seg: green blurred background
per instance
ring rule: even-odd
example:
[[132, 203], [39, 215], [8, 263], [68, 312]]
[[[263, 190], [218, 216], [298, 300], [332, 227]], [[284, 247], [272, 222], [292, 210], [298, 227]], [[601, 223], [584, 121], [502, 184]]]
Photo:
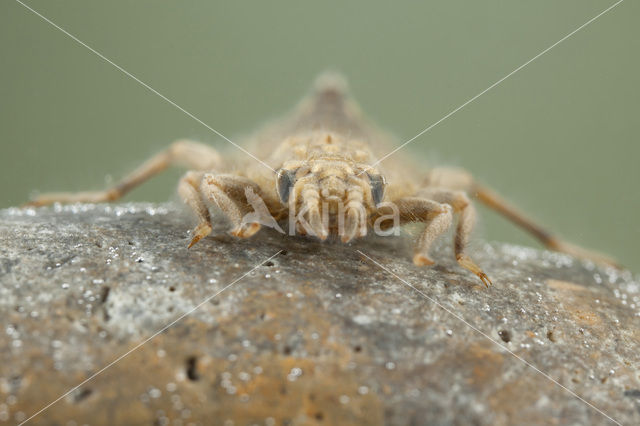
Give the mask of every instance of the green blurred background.
[[[316, 74], [327, 69], [339, 70], [349, 78], [353, 93], [371, 117], [403, 140], [411, 137], [614, 3], [596, 0], [387, 2], [355, 1], [295, 2], [51, 1], [29, 0], [29, 5], [213, 127], [233, 139], [290, 109], [308, 89]], [[611, 254], [635, 271], [640, 271], [638, 210], [640, 206], [638, 124], [640, 57], [640, 3], [627, 0], [411, 144], [406, 150], [428, 162], [462, 166], [567, 239]], [[226, 142], [14, 1], [3, 0], [0, 5], [0, 208], [23, 203], [33, 191], [76, 190], [104, 187], [106, 178], [118, 178], [176, 138], [190, 137], [227, 149]], [[479, 235], [487, 239], [537, 245], [528, 235], [483, 209]], [[134, 191], [126, 200], [170, 200], [181, 171], [172, 171]]]

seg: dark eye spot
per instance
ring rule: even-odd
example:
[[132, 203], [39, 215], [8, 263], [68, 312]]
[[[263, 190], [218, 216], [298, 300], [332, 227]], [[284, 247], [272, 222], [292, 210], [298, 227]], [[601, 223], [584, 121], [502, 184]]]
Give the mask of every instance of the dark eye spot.
[[282, 203], [287, 203], [289, 198], [290, 191], [295, 181], [295, 171], [280, 169], [277, 173], [276, 190], [280, 199]]
[[386, 180], [383, 175], [375, 174], [368, 174], [370, 180], [372, 197], [374, 202], [376, 206], [382, 202], [386, 185]]

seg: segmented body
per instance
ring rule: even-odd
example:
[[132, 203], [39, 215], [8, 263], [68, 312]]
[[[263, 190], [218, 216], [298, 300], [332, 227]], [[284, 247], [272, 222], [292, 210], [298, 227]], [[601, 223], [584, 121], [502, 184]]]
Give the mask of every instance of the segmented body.
[[396, 143], [391, 137], [366, 120], [355, 103], [348, 97], [344, 81], [332, 74], [319, 78], [314, 91], [289, 115], [262, 128], [247, 141], [248, 151], [237, 161], [227, 160], [212, 147], [183, 139], [151, 158], [111, 188], [101, 191], [42, 194], [28, 204], [38, 206], [59, 202], [103, 202], [116, 200], [136, 186], [172, 165], [183, 165], [190, 169], [179, 182], [178, 193], [199, 220], [192, 234], [191, 247], [212, 232], [210, 205], [215, 204], [232, 225], [231, 234], [240, 238], [250, 238], [265, 225], [290, 234], [308, 234], [324, 240], [333, 234], [345, 242], [365, 235], [372, 230], [381, 233], [411, 222], [423, 223], [424, 227], [415, 244], [413, 262], [420, 266], [432, 265], [428, 250], [436, 239], [455, 224], [453, 247], [458, 264], [477, 275], [486, 286], [490, 284], [488, 277], [465, 252], [475, 222], [476, 212], [470, 198], [474, 197], [531, 233], [548, 248], [609, 265], [617, 265], [613, 259], [565, 242], [551, 234], [489, 189], [479, 184], [465, 170], [439, 167], [429, 170], [414, 167], [409, 159], [398, 154], [386, 159]]

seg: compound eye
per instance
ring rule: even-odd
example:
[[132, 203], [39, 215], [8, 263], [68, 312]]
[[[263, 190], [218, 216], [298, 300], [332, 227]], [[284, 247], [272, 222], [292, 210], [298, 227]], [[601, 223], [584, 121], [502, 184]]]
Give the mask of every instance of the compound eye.
[[387, 183], [385, 178], [381, 175], [377, 174], [368, 174], [369, 176], [371, 188], [371, 192], [374, 203], [377, 207], [382, 201], [384, 196], [385, 188]]
[[290, 191], [293, 186], [295, 179], [296, 172], [284, 169], [280, 169], [277, 171], [276, 184], [276, 190], [281, 202], [286, 204], [288, 202]]

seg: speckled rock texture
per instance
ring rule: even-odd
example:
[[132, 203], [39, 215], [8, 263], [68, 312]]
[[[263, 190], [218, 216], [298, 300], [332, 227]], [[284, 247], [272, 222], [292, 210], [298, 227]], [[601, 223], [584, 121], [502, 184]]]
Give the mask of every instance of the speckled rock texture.
[[[33, 210], [8, 209], [0, 212], [0, 312], [3, 327], [0, 338], [0, 425], [24, 422], [53, 401], [57, 401], [29, 420], [29, 424], [76, 425], [130, 425], [431, 424], [455, 425], [554, 424], [640, 424], [640, 286], [631, 273], [601, 268], [562, 255], [509, 245], [477, 243], [473, 255], [493, 280], [494, 286], [486, 290], [477, 278], [456, 266], [447, 243], [436, 251], [437, 266], [417, 269], [411, 262], [411, 240], [406, 237], [371, 237], [348, 245], [287, 236], [265, 229], [251, 240], [238, 240], [226, 234], [224, 222], [217, 225], [213, 235], [187, 250], [192, 221], [173, 205], [125, 204], [70, 206]], [[392, 271], [403, 281], [374, 264], [357, 249]], [[98, 372], [96, 376], [62, 398], [57, 398]]]

